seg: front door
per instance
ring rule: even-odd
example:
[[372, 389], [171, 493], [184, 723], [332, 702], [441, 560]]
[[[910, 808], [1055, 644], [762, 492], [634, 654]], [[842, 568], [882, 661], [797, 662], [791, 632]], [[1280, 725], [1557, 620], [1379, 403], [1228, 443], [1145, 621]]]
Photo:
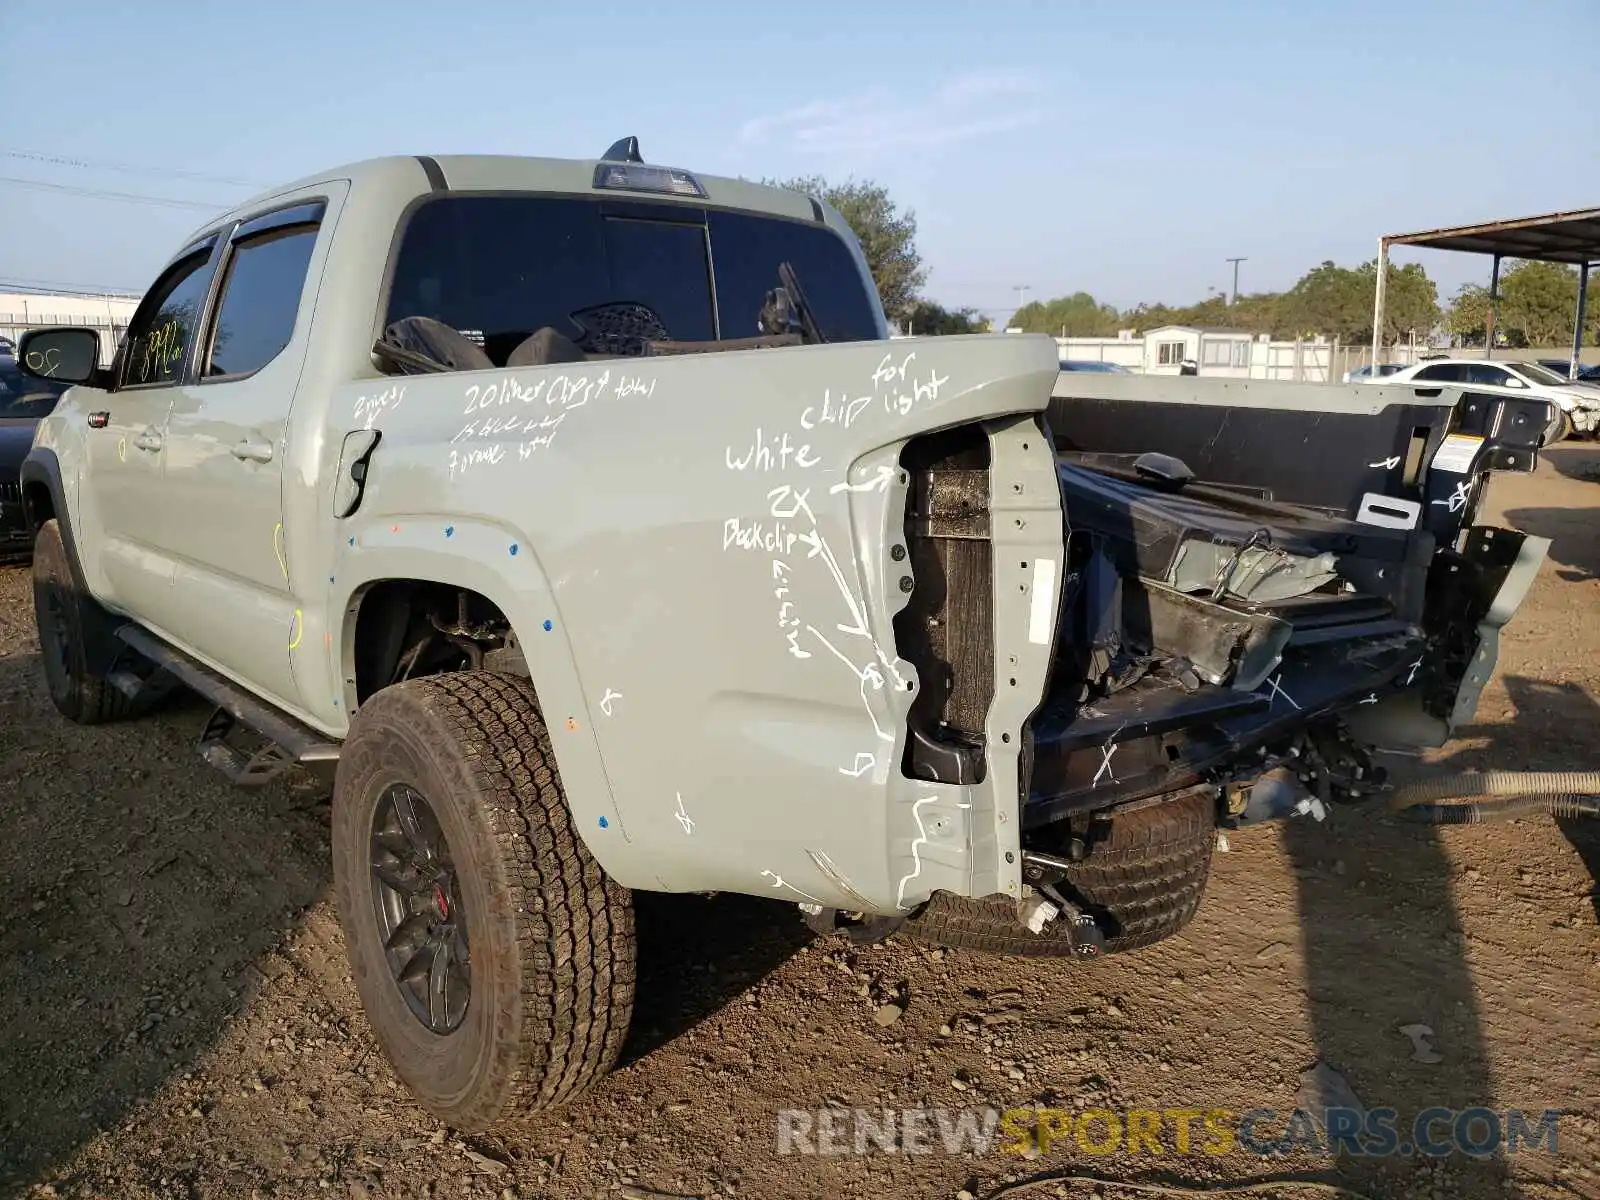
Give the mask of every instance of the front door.
[[100, 527], [100, 537], [85, 539], [85, 546], [98, 548], [98, 568], [110, 603], [158, 629], [171, 603], [174, 564], [164, 550], [180, 521], [167, 503], [160, 483], [165, 462], [166, 420], [195, 341], [215, 265], [214, 236], [186, 249], [159, 277], [136, 312], [113, 367], [116, 390], [88, 395], [83, 402], [92, 426], [87, 432], [86, 515]]

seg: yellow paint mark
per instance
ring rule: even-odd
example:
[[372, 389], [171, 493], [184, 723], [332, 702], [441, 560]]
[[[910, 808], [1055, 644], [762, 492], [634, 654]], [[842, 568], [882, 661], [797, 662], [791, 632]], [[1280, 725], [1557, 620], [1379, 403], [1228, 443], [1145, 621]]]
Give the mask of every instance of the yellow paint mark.
[[297, 608], [294, 612], [291, 625], [291, 636], [287, 647], [291, 651], [295, 650], [301, 642], [303, 635], [303, 614], [301, 609]]
[[119, 437], [117, 449], [119, 462], [126, 462], [126, 437]]
[[275, 525], [273, 536], [273, 543], [276, 558], [285, 582], [288, 582], [288, 575], [284, 545], [284, 525], [280, 522]]

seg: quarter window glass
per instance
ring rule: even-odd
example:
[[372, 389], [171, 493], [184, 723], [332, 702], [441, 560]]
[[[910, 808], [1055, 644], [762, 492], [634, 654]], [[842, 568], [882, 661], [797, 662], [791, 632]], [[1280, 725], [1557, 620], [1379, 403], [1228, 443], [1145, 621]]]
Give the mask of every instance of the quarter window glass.
[[207, 376], [238, 375], [256, 372], [280, 354], [291, 338], [318, 229], [300, 226], [274, 231], [237, 244], [231, 252], [206, 371]]
[[768, 291], [780, 285], [778, 266], [789, 261], [824, 336], [830, 342], [876, 339], [879, 335], [870, 296], [863, 284], [860, 271], [846, 243], [829, 228], [813, 223], [713, 211], [708, 220], [716, 280], [718, 307], [724, 339], [758, 336], [757, 318]]

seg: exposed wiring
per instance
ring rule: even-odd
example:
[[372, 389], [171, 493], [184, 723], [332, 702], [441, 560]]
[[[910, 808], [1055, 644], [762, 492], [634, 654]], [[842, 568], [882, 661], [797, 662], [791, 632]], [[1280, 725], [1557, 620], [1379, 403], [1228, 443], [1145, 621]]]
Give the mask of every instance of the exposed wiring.
[[1086, 1184], [1101, 1188], [1121, 1189], [1139, 1194], [1174, 1197], [1239, 1196], [1262, 1193], [1264, 1189], [1292, 1188], [1309, 1190], [1313, 1194], [1342, 1197], [1346, 1200], [1377, 1200], [1370, 1195], [1339, 1185], [1316, 1180], [1293, 1178], [1266, 1178], [1229, 1184], [1209, 1184], [1185, 1185], [1132, 1182], [1095, 1175], [1077, 1174], [1052, 1174], [1038, 1176], [1008, 1185], [986, 1195], [982, 1200], [998, 1200], [1043, 1186], [1071, 1183]]

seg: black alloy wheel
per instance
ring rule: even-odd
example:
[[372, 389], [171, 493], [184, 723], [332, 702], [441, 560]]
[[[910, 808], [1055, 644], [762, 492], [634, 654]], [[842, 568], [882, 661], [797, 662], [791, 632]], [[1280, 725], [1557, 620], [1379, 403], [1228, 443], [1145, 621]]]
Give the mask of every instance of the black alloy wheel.
[[397, 783], [386, 789], [374, 811], [370, 840], [370, 861], [373, 880], [373, 906], [393, 980], [412, 1015], [433, 1034], [445, 1035], [454, 1031], [465, 1018], [472, 993], [467, 915], [450, 850], [435, 814], [423, 796], [412, 787]]

